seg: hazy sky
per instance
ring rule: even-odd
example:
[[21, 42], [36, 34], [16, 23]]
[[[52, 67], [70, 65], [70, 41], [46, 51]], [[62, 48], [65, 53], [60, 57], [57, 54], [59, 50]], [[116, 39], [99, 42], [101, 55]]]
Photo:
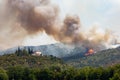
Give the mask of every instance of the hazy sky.
[[120, 24], [119, 20], [120, 22], [120, 0], [63, 0], [57, 1], [59, 0], [53, 0], [53, 1], [61, 6], [62, 12], [64, 14], [75, 14], [79, 15], [81, 20], [81, 24], [85, 27], [87, 27], [91, 26], [95, 24], [97, 24], [101, 27], [109, 28], [111, 29], [118, 30]]
[[[112, 30], [114, 33], [115, 31], [119, 33], [120, 26], [119, 28], [120, 22], [119, 23], [120, 19], [120, 0], [51, 0], [53, 3], [58, 5], [59, 6], [60, 6], [61, 15], [64, 16], [67, 14], [79, 15], [81, 22], [82, 27], [85, 29], [89, 28], [95, 25], [96, 25], [101, 28], [103, 29], [107, 29], [105, 28]], [[23, 42], [23, 45], [41, 45], [50, 43], [54, 43], [56, 41], [53, 38], [49, 37], [45, 34], [44, 33], [42, 34], [37, 34], [37, 36], [34, 36], [26, 38]], [[1, 2], [3, 0], [0, 0], [0, 4]]]

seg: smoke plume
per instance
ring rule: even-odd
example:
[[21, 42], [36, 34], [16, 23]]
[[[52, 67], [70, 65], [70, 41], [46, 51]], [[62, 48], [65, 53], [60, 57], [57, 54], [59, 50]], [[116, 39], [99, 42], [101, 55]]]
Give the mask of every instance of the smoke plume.
[[56, 40], [64, 43], [79, 44], [86, 47], [90, 47], [96, 50], [100, 50], [104, 45], [103, 43], [108, 41], [110, 36], [109, 32], [105, 32], [107, 33], [101, 35], [96, 33], [94, 29], [90, 34], [85, 35], [80, 29], [81, 27], [80, 18], [77, 16], [69, 16], [71, 15], [66, 16], [64, 20], [62, 21], [60, 21], [59, 16], [59, 10], [58, 6], [56, 6], [50, 3], [50, 0], [5, 0], [3, 5], [1, 6], [3, 7], [0, 11], [2, 11], [2, 13], [0, 15], [0, 41], [4, 47], [8, 46], [12, 46], [16, 44], [20, 44], [23, 39], [27, 36], [34, 35], [41, 32], [44, 32], [51, 36]]

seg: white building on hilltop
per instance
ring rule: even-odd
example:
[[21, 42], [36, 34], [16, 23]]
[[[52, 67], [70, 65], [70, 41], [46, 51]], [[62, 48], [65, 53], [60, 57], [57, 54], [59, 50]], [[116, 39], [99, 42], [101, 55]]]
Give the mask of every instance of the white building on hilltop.
[[38, 51], [35, 52], [31, 55], [36, 56], [42, 56], [42, 53]]

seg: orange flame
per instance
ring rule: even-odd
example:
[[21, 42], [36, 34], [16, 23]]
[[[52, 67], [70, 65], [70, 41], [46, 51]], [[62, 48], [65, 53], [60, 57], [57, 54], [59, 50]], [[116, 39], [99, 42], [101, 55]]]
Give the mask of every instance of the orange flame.
[[87, 53], [84, 55], [88, 56], [94, 54], [94, 50], [93, 49], [89, 49]]

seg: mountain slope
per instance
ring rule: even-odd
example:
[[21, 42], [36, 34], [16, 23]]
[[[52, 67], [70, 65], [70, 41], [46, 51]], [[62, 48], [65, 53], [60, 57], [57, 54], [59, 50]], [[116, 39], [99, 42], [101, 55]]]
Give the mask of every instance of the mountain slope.
[[[98, 52], [89, 56], [85, 56], [86, 51], [87, 49], [81, 46], [77, 47], [79, 46], [73, 46], [60, 43], [55, 44], [46, 45], [38, 46], [23, 46], [19, 48], [24, 49], [28, 50], [26, 49], [30, 48], [34, 51], [41, 51], [43, 55], [52, 55], [60, 58], [66, 63], [73, 66], [77, 67], [92, 66], [96, 67], [103, 66], [103, 67], [106, 66], [110, 66], [115, 64], [120, 63], [120, 48], [118, 47], [119, 48], [105, 50]], [[14, 47], [16, 48], [13, 48], [3, 51], [0, 52], [0, 54], [9, 53], [14, 53], [18, 48], [19, 47]]]
[[5, 68], [5, 69], [9, 67], [16, 66], [20, 66], [34, 68], [41, 68], [48, 67], [54, 65], [63, 65], [63, 64], [62, 60], [56, 57], [52, 56], [34, 56], [27, 54], [25, 53], [27, 52], [23, 53], [25, 54], [21, 53], [22, 55], [12, 54], [8, 54], [0, 56], [0, 67]]
[[[43, 55], [52, 55], [58, 57], [62, 57], [71, 55], [80, 53], [84, 53], [85, 48], [80, 46], [78, 47], [76, 47], [72, 45], [68, 45], [60, 43], [56, 43], [56, 44], [45, 45], [39, 46], [23, 46], [19, 47], [22, 49], [26, 49], [30, 48], [34, 51], [38, 51], [42, 52]], [[0, 51], [1, 56], [3, 54], [8, 54], [13, 53], [19, 48], [17, 47], [9, 49], [8, 50]]]
[[70, 59], [70, 58], [66, 61], [65, 62], [70, 65], [72, 65], [76, 67], [80, 67], [89, 66], [98, 67], [102, 66], [103, 67], [110, 66], [115, 64], [119, 64], [120, 62], [120, 48], [119, 47], [115, 49], [110, 49], [101, 51], [89, 56], [86, 56], [78, 58]]

